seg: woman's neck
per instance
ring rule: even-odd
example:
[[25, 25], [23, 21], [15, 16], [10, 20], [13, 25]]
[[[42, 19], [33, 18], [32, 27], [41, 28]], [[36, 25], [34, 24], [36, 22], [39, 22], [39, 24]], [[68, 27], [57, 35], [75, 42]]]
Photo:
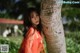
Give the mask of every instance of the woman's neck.
[[36, 25], [32, 25], [33, 27], [37, 29], [37, 26]]

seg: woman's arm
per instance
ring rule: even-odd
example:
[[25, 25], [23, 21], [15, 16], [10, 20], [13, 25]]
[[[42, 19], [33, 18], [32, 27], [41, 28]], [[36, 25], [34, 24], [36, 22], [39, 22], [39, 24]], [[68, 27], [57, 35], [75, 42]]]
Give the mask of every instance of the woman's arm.
[[32, 51], [32, 47], [33, 43], [34, 39], [33, 41], [34, 37], [33, 39], [34, 29], [32, 28], [30, 28], [26, 35], [25, 40], [26, 38], [25, 43], [25, 48], [24, 46], [25, 50], [24, 48], [24, 53], [34, 53]]
[[33, 41], [34, 40], [27, 40], [27, 41], [24, 48], [24, 53], [33, 53], [31, 49]]
[[33, 40], [32, 39], [32, 34], [34, 33], [34, 29], [32, 28], [30, 28], [26, 34], [23, 40], [20, 48], [18, 53], [32, 53], [31, 50], [32, 52], [31, 48]]

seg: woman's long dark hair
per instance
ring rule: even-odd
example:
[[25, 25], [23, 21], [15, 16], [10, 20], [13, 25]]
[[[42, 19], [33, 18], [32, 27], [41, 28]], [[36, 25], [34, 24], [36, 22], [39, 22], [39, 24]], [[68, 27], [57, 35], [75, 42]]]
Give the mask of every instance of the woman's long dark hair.
[[30, 26], [31, 28], [32, 25], [30, 16], [32, 12], [36, 12], [38, 14], [39, 18], [39, 24], [37, 25], [37, 29], [41, 34], [41, 28], [42, 28], [40, 16], [40, 11], [37, 10], [39, 9], [33, 8], [28, 8], [25, 12], [23, 16], [24, 26], [24, 30], [23, 34], [24, 32], [23, 36], [25, 37], [26, 34]]

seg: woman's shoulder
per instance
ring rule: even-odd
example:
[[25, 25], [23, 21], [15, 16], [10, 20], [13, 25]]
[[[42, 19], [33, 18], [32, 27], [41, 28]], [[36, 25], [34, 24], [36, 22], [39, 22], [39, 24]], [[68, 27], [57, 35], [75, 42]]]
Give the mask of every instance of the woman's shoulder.
[[28, 31], [30, 31], [32, 33], [36, 30], [32, 27], [30, 27]]
[[38, 38], [36, 36], [40, 35], [38, 34], [36, 29], [34, 27], [30, 27], [27, 33], [28, 37], [26, 37], [30, 40], [34, 40], [32, 39], [36, 40]]
[[28, 30], [27, 34], [32, 34], [34, 32], [34, 28], [32, 27], [31, 26]]
[[37, 29], [33, 27], [30, 27], [28, 31], [32, 32], [30, 33], [36, 32], [40, 32], [38, 31], [37, 30]]
[[37, 31], [34, 27], [30, 27], [28, 30], [27, 35], [34, 36], [36, 37], [42, 35], [38, 32], [40, 31]]

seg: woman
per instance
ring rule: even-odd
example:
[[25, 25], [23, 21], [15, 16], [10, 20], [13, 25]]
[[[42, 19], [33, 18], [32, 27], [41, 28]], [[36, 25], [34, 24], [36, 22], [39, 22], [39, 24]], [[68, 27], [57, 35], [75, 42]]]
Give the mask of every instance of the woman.
[[43, 42], [43, 36], [41, 34], [41, 24], [40, 15], [38, 11], [36, 10], [38, 9], [33, 8], [29, 8], [25, 14], [24, 15], [24, 27], [25, 29], [24, 38], [22, 42], [21, 46], [19, 50], [19, 53], [46, 53], [45, 48]]

